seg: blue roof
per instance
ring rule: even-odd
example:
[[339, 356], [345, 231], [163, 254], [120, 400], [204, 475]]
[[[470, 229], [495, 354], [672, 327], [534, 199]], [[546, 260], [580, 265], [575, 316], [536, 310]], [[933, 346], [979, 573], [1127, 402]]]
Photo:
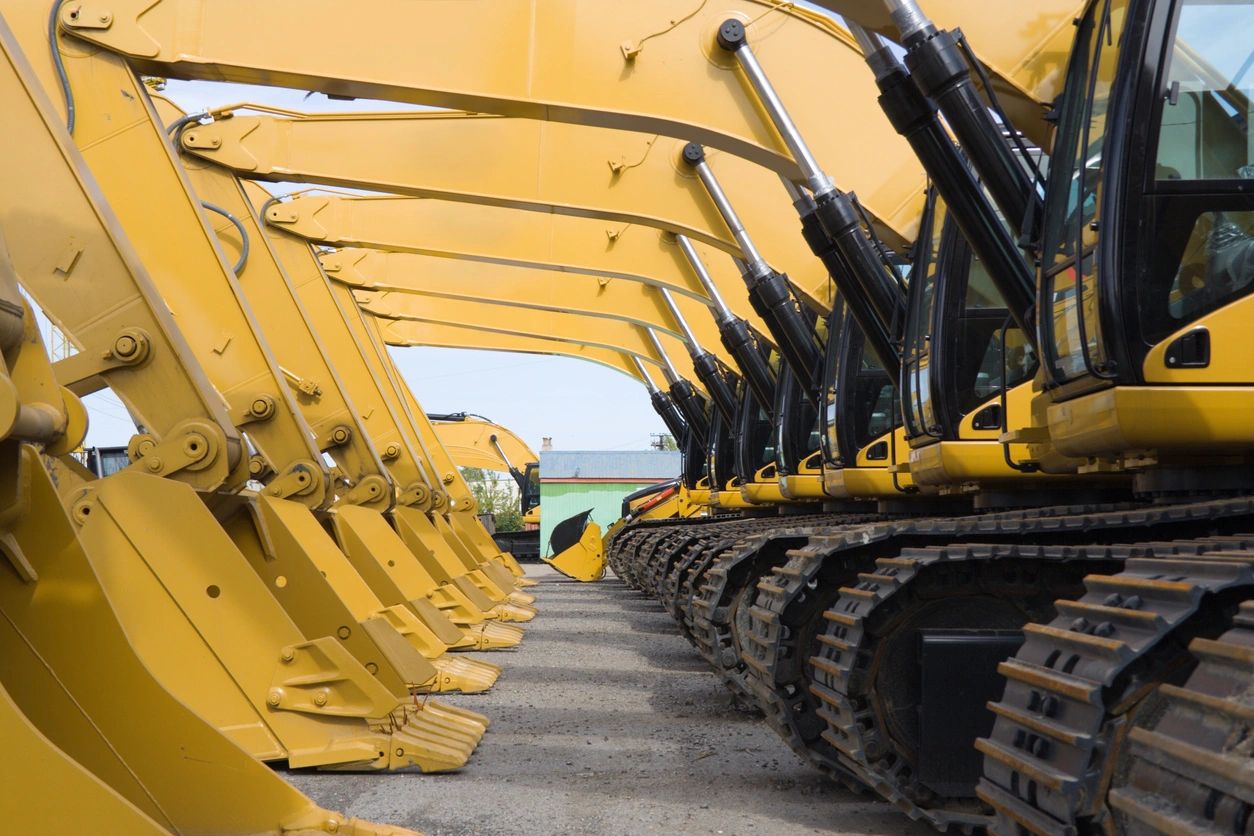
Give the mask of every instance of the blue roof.
[[649, 450], [640, 451], [541, 451], [540, 456], [540, 476], [542, 481], [557, 479], [620, 479], [624, 481], [657, 481], [679, 477], [681, 467], [681, 452]]

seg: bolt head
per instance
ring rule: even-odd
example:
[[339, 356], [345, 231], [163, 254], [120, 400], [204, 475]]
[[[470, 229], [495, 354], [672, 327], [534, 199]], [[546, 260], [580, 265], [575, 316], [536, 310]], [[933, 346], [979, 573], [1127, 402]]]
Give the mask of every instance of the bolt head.
[[269, 690], [267, 697], [267, 704], [273, 707], [277, 707], [280, 703], [282, 698], [282, 690], [277, 688]]
[[746, 44], [746, 36], [744, 24], [735, 18], [724, 21], [718, 31], [717, 40], [720, 47], [733, 52]]
[[127, 335], [123, 335], [116, 340], [114, 346], [114, 354], [120, 358], [128, 358], [134, 355], [138, 348], [138, 342], [133, 336]]

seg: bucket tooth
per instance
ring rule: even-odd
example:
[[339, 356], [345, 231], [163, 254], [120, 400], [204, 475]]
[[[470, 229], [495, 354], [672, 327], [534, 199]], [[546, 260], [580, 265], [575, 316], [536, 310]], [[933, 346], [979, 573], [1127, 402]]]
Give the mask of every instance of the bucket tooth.
[[[491, 722], [487, 716], [475, 711], [451, 705], [440, 701], [427, 699], [418, 703], [419, 713], [424, 713], [451, 723], [460, 724], [476, 741], [480, 740]], [[408, 711], [413, 712], [413, 708], [409, 707]]]
[[502, 622], [528, 622], [534, 619], [537, 613], [535, 609], [530, 607], [506, 603], [502, 603], [494, 606], [487, 614], [495, 620]]
[[534, 604], [537, 596], [519, 591], [513, 591], [506, 596], [505, 601], [511, 604], [523, 606], [530, 606]]
[[512, 648], [517, 646], [523, 641], [523, 629], [496, 622], [483, 622], [485, 623], [464, 628], [464, 636], [462, 641], [450, 648], [455, 651], [472, 650], [492, 650]]
[[495, 683], [501, 672], [501, 667], [489, 663], [463, 657], [455, 658], [446, 656], [433, 662], [437, 672], [435, 688], [435, 692], [446, 692], [457, 691], [470, 694], [487, 692]]
[[281, 836], [326, 836], [331, 833], [341, 836], [417, 836], [414, 831], [394, 826], [374, 823], [355, 818], [351, 818], [316, 808], [308, 813], [296, 819], [283, 822], [280, 826]]

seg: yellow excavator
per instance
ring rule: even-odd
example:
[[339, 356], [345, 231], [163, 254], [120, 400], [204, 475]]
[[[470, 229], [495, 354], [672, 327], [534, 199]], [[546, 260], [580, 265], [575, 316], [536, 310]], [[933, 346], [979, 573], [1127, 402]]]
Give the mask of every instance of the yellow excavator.
[[[136, 0], [101, 11], [73, 1], [52, 9], [53, 57], [72, 46], [61, 86], [72, 124], [76, 89], [133, 90], [113, 66], [171, 75], [273, 83], [501, 114], [378, 118], [378, 156], [351, 176], [406, 195], [472, 194], [474, 202], [606, 217], [708, 244], [740, 260], [754, 309], [777, 345], [776, 373], [818, 412], [827, 447], [819, 458], [829, 512], [804, 522], [746, 519], [698, 533], [638, 524], [621, 528], [612, 545], [638, 580], [669, 594], [685, 629], [717, 627], [706, 645], [790, 742], [828, 772], [939, 826], [1017, 832], [1244, 830], [1250, 817], [1240, 760], [1250, 726], [1242, 689], [1249, 682], [1247, 380], [1232, 363], [1246, 287], [1246, 65], [1222, 35], [1244, 31], [1246, 4], [1095, 0], [998, 13], [965, 2], [946, 4], [945, 26], [961, 23], [989, 63], [911, 2], [837, 3], [853, 30], [849, 38], [829, 19], [781, 4], [738, 2], [692, 11], [667, 2], [514, 7], [473, 2], [431, 12], [447, 38], [417, 54], [367, 15], [335, 20], [345, 36], [378, 46], [333, 76], [291, 39], [249, 38], [228, 23], [253, 12], [268, 32], [326, 24], [308, 9], [277, 0], [258, 12], [235, 1]], [[212, 308], [241, 327], [208, 334], [192, 322], [183, 369], [205, 370], [201, 410], [167, 410], [134, 457], [163, 482], [234, 497], [253, 448], [261, 484], [309, 514], [332, 510], [331, 475], [245, 307], [221, 297]], [[276, 179], [293, 176], [257, 161], [284, 147], [261, 121], [237, 117], [181, 130], [181, 148], [210, 157], [214, 141], [236, 154], [226, 164]], [[389, 384], [383, 395], [412, 447], [425, 435], [348, 288], [328, 284], [353, 350]], [[158, 205], [181, 206], [149, 151], [95, 133], [79, 140], [129, 231], [145, 231], [107, 159], [124, 147], [143, 165], [140, 193], [165, 188]], [[72, 384], [107, 375], [125, 390], [132, 341], [148, 352], [148, 331], [118, 343], [110, 332], [65, 374]], [[141, 473], [99, 480], [93, 501], [70, 505], [82, 538], [104, 539], [100, 513], [121, 515]], [[191, 270], [216, 263], [216, 280], [168, 294], [178, 316], [194, 319], [192, 293], [220, 292], [230, 267], [179, 224], [172, 235]], [[456, 549], [479, 536], [465, 527], [440, 538], [473, 577], [438, 585], [459, 592], [518, 572], [504, 557]], [[815, 66], [835, 76], [865, 119], [853, 132], [811, 88]], [[725, 392], [704, 403], [675, 381], [693, 436], [706, 441]], [[959, 368], [976, 370], [970, 401], [941, 416], [943, 389]], [[73, 239], [28, 268], [72, 273], [82, 254]], [[271, 119], [286, 143], [308, 127], [330, 144], [340, 124]], [[147, 236], [135, 242], [147, 267], [182, 272]], [[19, 13], [18, 40], [34, 51], [44, 22]], [[917, 237], [912, 272], [909, 289], [892, 250]], [[191, 416], [208, 428], [185, 445], [170, 426]], [[345, 167], [317, 164], [309, 180], [336, 185]], [[451, 472], [416, 454], [429, 489]], [[780, 439], [810, 427], [774, 409]], [[432, 147], [415, 172], [388, 168]], [[925, 169], [939, 198], [923, 214]], [[431, 527], [467, 519], [430, 511]], [[798, 210], [803, 236], [778, 222]], [[749, 389], [749, 351], [736, 357]], [[1047, 173], [1030, 142], [1052, 154]], [[148, 530], [137, 512], [121, 529]], [[102, 335], [76, 320], [85, 343]], [[1037, 117], [1057, 92], [1052, 121]]]
[[[517, 435], [505, 427], [479, 415], [465, 412], [428, 414], [445, 447], [461, 467], [471, 467], [508, 474], [518, 486], [520, 520], [524, 528], [517, 531], [494, 531], [493, 535], [499, 546], [519, 559], [539, 560], [538, 526], [540, 519], [539, 456]], [[521, 470], [514, 462], [522, 463]]]

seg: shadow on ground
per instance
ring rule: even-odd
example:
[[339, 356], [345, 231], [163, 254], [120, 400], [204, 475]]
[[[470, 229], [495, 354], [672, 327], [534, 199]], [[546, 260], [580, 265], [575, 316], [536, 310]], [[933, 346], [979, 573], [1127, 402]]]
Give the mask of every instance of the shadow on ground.
[[440, 697], [491, 716], [493, 725], [466, 769], [452, 775], [283, 773], [320, 804], [371, 820], [405, 825], [435, 836], [446, 834], [714, 834], [931, 834], [878, 800], [854, 794], [827, 781], [793, 754], [764, 723], [733, 708], [729, 695], [659, 605], [613, 579], [585, 585], [561, 578], [545, 566], [532, 566], [540, 615], [526, 627], [527, 637], [518, 652], [479, 655], [505, 667], [498, 685], [488, 695]]

